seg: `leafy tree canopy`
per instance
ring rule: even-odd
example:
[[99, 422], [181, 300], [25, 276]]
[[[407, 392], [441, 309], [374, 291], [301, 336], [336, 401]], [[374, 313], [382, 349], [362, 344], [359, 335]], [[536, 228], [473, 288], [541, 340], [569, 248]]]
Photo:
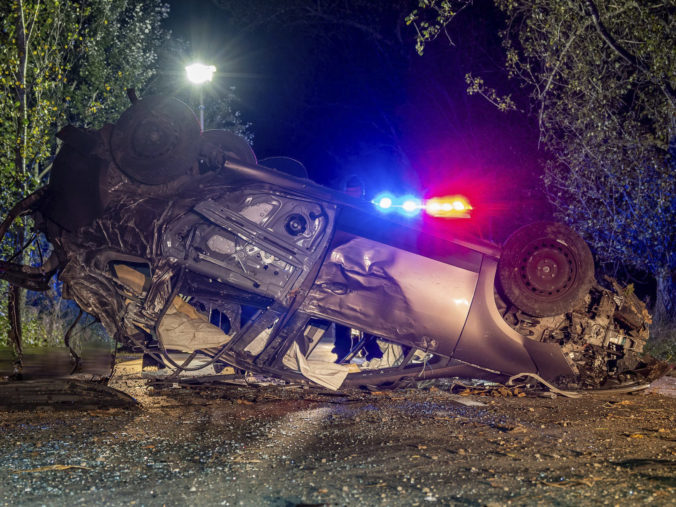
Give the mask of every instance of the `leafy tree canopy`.
[[[167, 36], [160, 26], [169, 8], [159, 0], [128, 1], [124, 0], [7, 0], [0, 3], [0, 212], [4, 216], [9, 207], [45, 183], [56, 148], [55, 133], [68, 122], [88, 127], [98, 127], [117, 116], [129, 104], [125, 88], [142, 88], [154, 71], [158, 46]], [[21, 358], [21, 302], [24, 298], [18, 286], [8, 289], [8, 315], [0, 315], [0, 328], [9, 328], [9, 341], [16, 345], [19, 362]], [[18, 250], [28, 237], [29, 224], [18, 222], [4, 240], [3, 249]], [[17, 259], [27, 261], [29, 252], [25, 249]], [[54, 315], [59, 319], [61, 312], [55, 311]], [[8, 287], [3, 283], [0, 287], [3, 291]]]
[[141, 88], [154, 72], [157, 48], [166, 35], [160, 25], [169, 8], [158, 0], [131, 2], [124, 0], [95, 0], [84, 2], [73, 0], [15, 0], [3, 3], [0, 9], [0, 163], [4, 194], [1, 200], [5, 206], [42, 184], [55, 150], [54, 134], [66, 123], [97, 127], [114, 117], [129, 104], [125, 91], [129, 87]]
[[[620, 1], [594, 0], [494, 0], [495, 5], [504, 13], [506, 22], [501, 32], [509, 77], [519, 80], [530, 91], [531, 105], [538, 119], [542, 142], [552, 156], [546, 165], [544, 179], [550, 200], [562, 216], [585, 236], [602, 262], [622, 263], [651, 273], [658, 282], [657, 313], [660, 318], [676, 318], [676, 289], [673, 278], [676, 267], [676, 164], [676, 94], [676, 3], [672, 0]], [[471, 0], [420, 0], [420, 8], [408, 18], [418, 29], [418, 50], [422, 51], [426, 43], [442, 35], [458, 13], [471, 4]], [[510, 98], [489, 87], [482, 78], [468, 75], [468, 92], [482, 94], [504, 110], [518, 107]]]

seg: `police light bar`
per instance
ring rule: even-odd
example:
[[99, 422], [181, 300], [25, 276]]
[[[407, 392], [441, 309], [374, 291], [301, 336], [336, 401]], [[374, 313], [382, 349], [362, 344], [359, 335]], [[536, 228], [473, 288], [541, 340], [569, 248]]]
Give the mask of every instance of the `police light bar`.
[[413, 216], [418, 214], [423, 211], [430, 216], [444, 218], [469, 218], [472, 207], [464, 196], [459, 195], [429, 198], [425, 202], [411, 195], [400, 197], [396, 197], [389, 193], [382, 193], [375, 198], [372, 202], [379, 211], [384, 212], [396, 211], [407, 216]]

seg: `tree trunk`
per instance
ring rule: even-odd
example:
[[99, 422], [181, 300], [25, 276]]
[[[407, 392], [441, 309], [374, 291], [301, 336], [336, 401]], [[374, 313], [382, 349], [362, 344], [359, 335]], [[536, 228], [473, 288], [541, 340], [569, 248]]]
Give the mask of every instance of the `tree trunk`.
[[21, 288], [11, 284], [8, 291], [8, 310], [9, 326], [8, 337], [12, 347], [14, 357], [13, 372], [13, 377], [20, 378], [22, 373], [23, 361], [22, 338], [21, 311]]
[[659, 324], [676, 323], [676, 273], [669, 270], [664, 270], [658, 274], [656, 279], [657, 283], [656, 300], [653, 319], [654, 322]]
[[[16, 79], [18, 83], [15, 89], [16, 97], [19, 104], [19, 120], [16, 126], [17, 141], [14, 154], [15, 160], [15, 169], [18, 179], [18, 187], [25, 196], [25, 185], [24, 178], [26, 170], [26, 159], [25, 154], [27, 139], [27, 118], [26, 85], [28, 58], [27, 46], [28, 42], [25, 23], [23, 2], [19, 0], [14, 8], [18, 9], [17, 24], [15, 28], [15, 34], [19, 59]], [[10, 285], [8, 293], [8, 313], [9, 325], [8, 338], [13, 347], [14, 357], [13, 375], [20, 378], [23, 364], [21, 310], [22, 289], [18, 286]], [[15, 244], [18, 248], [22, 248], [24, 239], [23, 224], [18, 224]]]

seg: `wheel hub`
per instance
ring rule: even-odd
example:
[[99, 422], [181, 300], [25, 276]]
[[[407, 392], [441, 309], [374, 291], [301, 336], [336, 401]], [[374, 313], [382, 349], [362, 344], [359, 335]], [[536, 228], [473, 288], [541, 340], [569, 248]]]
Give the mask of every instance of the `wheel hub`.
[[576, 271], [572, 256], [565, 245], [552, 241], [539, 241], [531, 244], [526, 248], [519, 267], [520, 280], [530, 292], [543, 297], [563, 295], [571, 286], [574, 280]]
[[111, 135], [110, 146], [111, 153], [118, 168], [128, 176], [141, 183], [153, 185], [167, 183], [185, 174], [198, 159], [200, 136], [199, 124], [189, 107], [178, 100], [159, 96], [149, 96], [137, 102], [125, 112], [115, 126]]

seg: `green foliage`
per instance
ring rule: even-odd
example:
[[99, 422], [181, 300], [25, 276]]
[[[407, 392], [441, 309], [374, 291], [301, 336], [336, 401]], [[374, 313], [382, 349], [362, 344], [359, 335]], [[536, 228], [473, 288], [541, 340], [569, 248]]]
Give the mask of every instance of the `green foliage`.
[[658, 322], [650, 326], [650, 337], [644, 349], [644, 352], [658, 359], [672, 363], [676, 362], [676, 324], [673, 322]]
[[68, 122], [98, 129], [103, 123], [116, 120], [120, 113], [129, 106], [126, 88], [142, 89], [156, 71], [159, 48], [168, 40], [168, 33], [161, 28], [161, 21], [168, 16], [169, 7], [158, 0], [146, 0], [139, 2], [131, 2], [127, 0], [99, 0], [89, 3], [90, 7], [77, 44], [74, 48], [76, 57], [69, 78], [68, 84], [63, 91], [68, 107]]
[[[554, 157], [545, 167], [545, 181], [550, 199], [562, 216], [585, 236], [602, 262], [620, 262], [651, 273], [660, 281], [676, 268], [676, 240], [673, 233], [676, 220], [676, 176], [668, 147], [676, 135], [674, 85], [676, 81], [676, 4], [656, 1], [642, 4], [628, 1], [618, 3], [578, 1], [554, 2], [543, 0], [524, 2], [500, 0], [499, 4], [511, 21], [504, 38], [509, 72], [531, 86], [533, 99], [538, 105], [542, 141]], [[674, 313], [673, 288], [658, 292], [658, 312]], [[598, 6], [601, 28], [595, 23], [592, 8]]]
[[[506, 26], [502, 33], [508, 75], [527, 87], [539, 121], [541, 142], [551, 155], [544, 176], [549, 198], [561, 216], [588, 240], [602, 263], [621, 263], [651, 273], [658, 281], [657, 318], [676, 318], [676, 287], [670, 277], [676, 268], [676, 164], [676, 94], [676, 3], [672, 0], [650, 0], [643, 2], [628, 0], [494, 0], [506, 17]], [[472, 1], [429, 0], [420, 3], [438, 15], [435, 22], [440, 30], [451, 22], [457, 12]], [[489, 89], [484, 93], [483, 82], [471, 80], [469, 90], [486, 95], [502, 109], [507, 109], [499, 96]], [[421, 30], [417, 41], [423, 45], [436, 37], [437, 32]]]
[[[68, 328], [78, 315], [79, 310], [74, 302], [62, 299], [59, 284], [55, 282], [47, 293], [27, 292], [22, 310], [22, 344], [27, 347], [54, 347], [63, 345], [63, 339]], [[85, 342], [105, 343], [110, 341], [100, 323], [92, 322], [93, 317], [86, 317], [81, 319], [71, 334], [71, 345], [77, 349]], [[9, 322], [5, 313], [0, 311], [0, 347], [10, 346], [7, 339], [9, 328]], [[8, 286], [7, 282], [0, 282], [0, 298], [5, 299]]]
[[474, 95], [476, 94], [482, 96], [501, 111], [504, 112], [512, 111], [517, 109], [516, 105], [510, 95], [501, 95], [493, 88], [487, 86], [484, 82], [483, 78], [467, 74], [465, 80], [468, 86], [467, 91], [468, 95]]
[[18, 195], [25, 195], [40, 185], [40, 165], [52, 154], [53, 136], [56, 126], [64, 120], [64, 108], [58, 98], [72, 64], [68, 49], [76, 43], [78, 30], [83, 11], [79, 3], [66, 8], [57, 0], [44, 0], [43, 2], [31, 1], [4, 2], [0, 10], [0, 110], [0, 175], [3, 191], [3, 204], [14, 201]]
[[115, 117], [128, 106], [125, 89], [129, 87], [141, 88], [154, 73], [158, 46], [166, 37], [159, 24], [167, 14], [169, 8], [158, 0], [131, 2], [124, 0], [93, 0], [85, 3], [74, 0], [17, 0], [0, 5], [0, 155], [0, 178], [3, 190], [0, 200], [0, 207], [5, 209], [18, 199], [43, 184], [56, 148], [54, 134], [67, 123], [76, 123], [85, 126], [99, 126]]
[[[57, 146], [55, 135], [67, 122], [89, 127], [97, 127], [114, 118], [129, 105], [125, 90], [129, 87], [142, 88], [155, 71], [158, 46], [168, 37], [159, 24], [168, 12], [168, 7], [159, 0], [144, 0], [133, 2], [126, 0], [11, 0], [0, 3], [0, 214], [4, 215], [13, 204], [45, 184]], [[54, 310], [63, 303], [58, 295], [51, 309], [33, 305], [22, 308], [24, 327], [28, 344], [49, 342], [52, 336], [63, 336], [62, 312]], [[17, 251], [30, 236], [31, 224], [18, 220], [3, 240], [2, 251], [6, 259], [8, 251]], [[14, 257], [15, 262], [31, 263], [31, 254], [40, 253], [33, 247]], [[0, 312], [0, 330], [8, 328], [7, 316]]]
[[416, 50], [421, 56], [424, 52], [425, 43], [436, 40], [441, 34], [445, 35], [448, 41], [452, 44], [452, 40], [446, 29], [447, 25], [461, 12], [466, 8], [472, 4], [472, 0], [461, 0], [457, 1], [449, 0], [419, 0], [417, 8], [406, 19], [406, 25], [412, 25], [415, 29], [417, 34], [416, 41]]

